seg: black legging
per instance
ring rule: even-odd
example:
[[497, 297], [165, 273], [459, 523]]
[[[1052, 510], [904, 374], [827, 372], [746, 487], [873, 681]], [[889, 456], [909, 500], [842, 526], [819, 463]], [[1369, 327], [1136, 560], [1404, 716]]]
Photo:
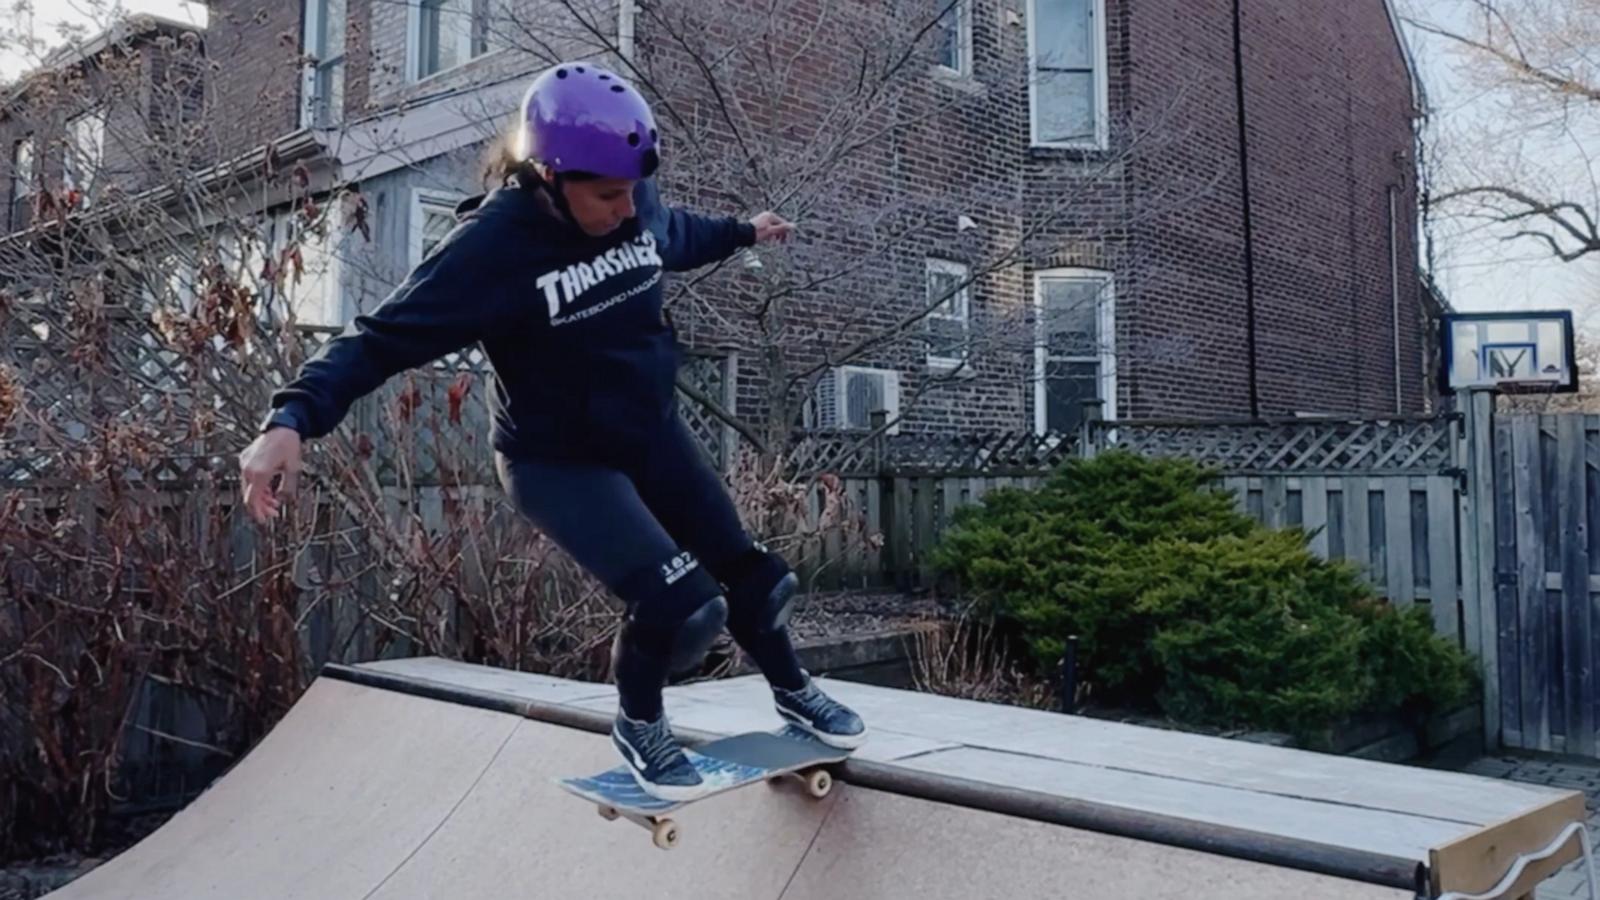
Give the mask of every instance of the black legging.
[[[723, 482], [699, 450], [686, 426], [674, 416], [670, 427], [633, 458], [593, 462], [496, 457], [499, 475], [508, 495], [521, 513], [617, 595], [629, 602], [627, 582], [642, 571], [656, 568], [687, 550], [724, 586], [733, 578], [728, 568], [755, 545], [744, 528]], [[786, 629], [769, 632], [743, 626], [740, 615], [730, 615], [730, 633], [772, 684], [793, 690], [803, 685], [804, 677]], [[665, 660], [623, 659], [616, 668], [622, 710], [631, 718], [651, 720], [661, 713], [661, 692], [667, 677]], [[751, 600], [729, 595], [730, 605]]]

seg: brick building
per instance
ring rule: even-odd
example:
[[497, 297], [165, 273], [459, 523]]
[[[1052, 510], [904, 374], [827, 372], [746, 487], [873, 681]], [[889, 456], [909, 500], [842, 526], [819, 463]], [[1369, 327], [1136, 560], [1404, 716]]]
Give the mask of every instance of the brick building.
[[83, 210], [150, 187], [164, 169], [197, 165], [204, 160], [188, 154], [174, 154], [175, 138], [204, 114], [205, 73], [200, 63], [199, 34], [189, 25], [152, 16], [137, 16], [81, 44], [55, 51], [40, 69], [0, 92], [0, 147], [4, 147], [5, 232], [17, 232], [31, 225], [39, 212], [64, 205]]
[[[1388, 2], [1241, 4], [1212, 0], [919, 0], [897, 5], [900, 21], [867, 4], [790, 4], [782, 21], [763, 21], [747, 0], [654, 4], [650, 15], [615, 0], [520, 0], [514, 16], [483, 0], [261, 2], [213, 0], [206, 39], [219, 160], [271, 141], [317, 147], [335, 182], [359, 188], [372, 238], [340, 230], [314, 253], [327, 270], [295, 299], [307, 321], [335, 326], [378, 301], [449, 227], [454, 202], [480, 190], [484, 146], [507, 125], [528, 75], [556, 57], [609, 55], [662, 97], [669, 197], [703, 210], [751, 213], [785, 190], [808, 237], [789, 257], [754, 253], [674, 298], [674, 325], [713, 370], [720, 399], [748, 419], [803, 394], [795, 424], [860, 428], [874, 406], [902, 413], [901, 430], [1073, 429], [1088, 398], [1122, 418], [1419, 412], [1428, 403], [1429, 304], [1415, 246], [1417, 195], [1413, 126], [1421, 93]], [[792, 56], [782, 83], [736, 68], [700, 78], [698, 62], [755, 37]], [[857, 67], [876, 58], [866, 37], [922, 36], [881, 89], [863, 91]], [[812, 287], [782, 293], [779, 318], [739, 317], [776, 272]], [[840, 130], [864, 139], [837, 161], [816, 155]], [[828, 174], [807, 184], [791, 174], [815, 163]], [[932, 316], [915, 314], [948, 293]]]

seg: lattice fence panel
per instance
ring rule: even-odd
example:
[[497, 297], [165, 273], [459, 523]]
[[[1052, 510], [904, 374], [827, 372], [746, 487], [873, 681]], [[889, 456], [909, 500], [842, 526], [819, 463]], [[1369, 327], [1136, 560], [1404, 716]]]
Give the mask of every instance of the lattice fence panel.
[[1357, 472], [1372, 474], [1392, 474], [1447, 470], [1455, 465], [1455, 441], [1458, 430], [1452, 417], [1421, 419], [1369, 420], [1301, 420], [1263, 423], [1181, 423], [1125, 421], [1095, 423], [1090, 430], [1096, 447], [1125, 449], [1142, 455], [1186, 458], [1230, 472], [1326, 473]]

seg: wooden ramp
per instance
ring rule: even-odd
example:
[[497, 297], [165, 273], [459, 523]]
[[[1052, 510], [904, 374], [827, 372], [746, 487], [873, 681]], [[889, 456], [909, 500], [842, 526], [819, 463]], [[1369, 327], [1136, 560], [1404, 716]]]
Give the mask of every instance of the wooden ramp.
[[[1537, 850], [1582, 815], [1582, 794], [835, 682], [830, 689], [866, 714], [874, 740], [839, 771], [843, 782], [822, 802], [789, 788], [758, 786], [709, 799], [682, 811], [683, 844], [663, 853], [630, 824], [606, 822], [554, 785], [555, 778], [609, 764], [613, 688], [425, 659], [330, 669], [267, 738], [228, 775], [146, 841], [56, 893], [51, 898], [316, 898], [322, 900], [389, 898], [615, 897], [634, 890], [660, 897], [960, 899], [993, 896], [1082, 896], [1127, 898], [1406, 898], [1488, 888], [1505, 873], [1516, 853]], [[760, 681], [741, 679], [672, 689], [667, 706], [692, 742], [777, 723]], [[1527, 871], [1539, 879], [1573, 856], [1569, 851]]]

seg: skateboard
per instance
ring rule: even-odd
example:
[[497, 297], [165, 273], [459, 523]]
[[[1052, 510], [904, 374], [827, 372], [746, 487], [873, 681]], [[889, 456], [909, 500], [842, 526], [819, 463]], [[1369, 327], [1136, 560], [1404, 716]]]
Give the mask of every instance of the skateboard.
[[654, 845], [666, 851], [677, 847], [682, 829], [669, 815], [692, 803], [757, 782], [775, 782], [788, 776], [802, 781], [809, 795], [820, 800], [831, 791], [833, 780], [826, 766], [846, 760], [852, 751], [830, 747], [801, 729], [789, 725], [781, 730], [750, 732], [719, 739], [696, 748], [685, 748], [685, 753], [706, 782], [707, 792], [689, 801], [662, 800], [649, 795], [638, 785], [629, 769], [622, 765], [591, 776], [558, 779], [560, 787], [594, 804], [602, 818], [613, 821], [623, 818], [651, 832]]

